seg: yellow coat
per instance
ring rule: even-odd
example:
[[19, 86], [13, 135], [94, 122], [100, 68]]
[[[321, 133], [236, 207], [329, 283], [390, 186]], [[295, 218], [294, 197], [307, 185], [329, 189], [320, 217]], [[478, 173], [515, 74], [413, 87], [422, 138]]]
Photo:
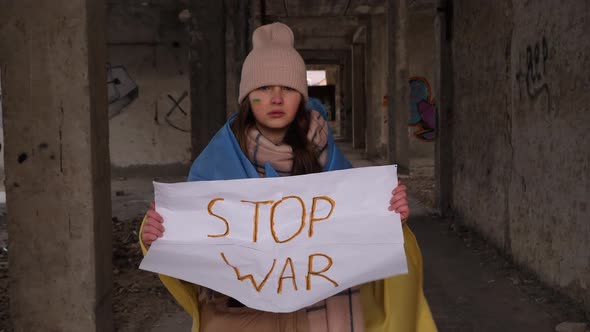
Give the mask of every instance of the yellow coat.
[[[367, 332], [436, 332], [437, 328], [434, 322], [427, 302], [423, 293], [423, 276], [422, 257], [415, 236], [405, 223], [402, 228], [405, 242], [405, 249], [409, 273], [361, 285], [361, 299]], [[197, 286], [193, 284], [178, 279], [163, 275], [159, 275], [162, 282], [180, 305], [193, 317], [192, 332], [199, 332], [200, 319]], [[147, 250], [141, 239], [144, 224], [146, 219], [144, 219], [141, 226], [139, 239], [144, 256]]]

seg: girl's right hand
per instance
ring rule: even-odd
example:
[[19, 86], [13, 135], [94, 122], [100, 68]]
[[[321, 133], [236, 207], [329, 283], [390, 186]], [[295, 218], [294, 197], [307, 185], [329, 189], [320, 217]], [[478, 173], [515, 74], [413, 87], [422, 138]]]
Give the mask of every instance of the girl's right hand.
[[159, 213], [155, 211], [155, 206], [152, 201], [150, 209], [147, 213], [147, 221], [143, 227], [142, 238], [143, 243], [147, 246], [150, 246], [154, 241], [163, 236], [164, 230], [163, 219]]

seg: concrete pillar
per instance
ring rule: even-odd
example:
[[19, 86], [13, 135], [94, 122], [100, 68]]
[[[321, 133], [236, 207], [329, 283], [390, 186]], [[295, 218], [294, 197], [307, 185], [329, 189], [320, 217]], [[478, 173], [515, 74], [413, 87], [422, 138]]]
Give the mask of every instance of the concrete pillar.
[[385, 21], [385, 15], [373, 15], [370, 19], [367, 31], [367, 66], [366, 113], [366, 154], [369, 159], [380, 159], [385, 157], [386, 153], [386, 140], [382, 138], [385, 124], [384, 123], [383, 97], [387, 92], [387, 45]]
[[4, 164], [5, 166], [4, 159], [4, 133], [2, 119], [2, 91], [2, 69], [0, 65], [0, 191], [5, 191], [5, 169]]
[[453, 99], [453, 70], [451, 46], [452, 0], [438, 0], [436, 6], [438, 8], [435, 20], [435, 96], [438, 106], [437, 136], [435, 144], [435, 197], [438, 210], [441, 215], [446, 215], [451, 213], [452, 205], [452, 169], [453, 155], [451, 129], [451, 119]]
[[239, 109], [238, 99], [239, 95], [239, 86], [241, 75], [241, 68], [244, 60], [249, 50], [249, 41], [251, 34], [249, 28], [249, 20], [250, 14], [249, 3], [241, 0], [225, 0], [226, 6], [226, 38], [225, 42], [226, 52], [226, 112], [228, 116], [238, 111]]
[[[335, 65], [325, 66], [326, 78], [326, 84], [334, 86], [334, 107], [329, 110], [329, 119], [331, 119], [333, 113], [335, 118], [338, 107], [338, 103], [340, 102], [339, 95], [339, 86], [338, 88], [339, 77], [338, 66]], [[334, 131], [334, 135], [339, 135], [339, 132]], [[325, 105], [326, 109], [329, 105]]]
[[353, 99], [352, 95], [353, 91], [352, 86], [352, 52], [348, 52], [346, 56], [344, 61], [342, 74], [343, 80], [343, 108], [340, 117], [341, 136], [348, 141], [352, 141], [352, 119]]
[[191, 114], [191, 142], [193, 158], [197, 156], [206, 146], [215, 133], [219, 130], [226, 120], [226, 73], [225, 24], [226, 20], [225, 1], [210, 1], [190, 0], [191, 17], [189, 29], [190, 36], [189, 55], [190, 79]]
[[22, 0], [17, 2], [0, 2], [0, 60], [2, 76], [9, 245], [10, 303], [11, 317], [15, 331], [109, 331], [113, 330], [112, 309], [112, 234], [110, 196], [110, 176], [108, 119], [106, 79], [105, 7], [102, 0], [85, 1], [56, 0], [43, 2]]
[[408, 12], [406, 0], [386, 0], [387, 49], [388, 77], [387, 83], [388, 87], [388, 133], [388, 162], [398, 164], [398, 172], [405, 173], [409, 173], [409, 152], [408, 131], [407, 126], [409, 115], [409, 88], [408, 55], [406, 42], [408, 26]]
[[345, 81], [344, 65], [338, 65], [338, 79], [336, 89], [336, 96], [337, 100], [336, 105], [336, 115], [334, 127], [336, 128], [335, 132], [338, 132], [338, 136], [341, 138], [345, 138], [344, 133], [345, 135], [344, 128], [343, 118], [344, 110], [344, 102], [346, 101], [346, 97], [344, 95], [345, 87], [344, 89]]
[[340, 120], [342, 111], [343, 99], [343, 65], [337, 65], [336, 70], [335, 93], [336, 94], [335, 99], [335, 120], [333, 125], [334, 131], [335, 136], [341, 137], [342, 133], [341, 128], [341, 122]]
[[364, 149], [366, 142], [366, 119], [365, 94], [366, 96], [365, 85], [366, 80], [365, 71], [365, 45], [360, 43], [352, 45], [352, 117], [352, 140], [353, 148], [360, 149]]
[[263, 24], [263, 20], [265, 15], [265, 1], [257, 0], [249, 0], [249, 8], [250, 14], [249, 18], [250, 32], [250, 46], [251, 44], [251, 36], [253, 31], [257, 28]]
[[336, 85], [336, 84], [338, 80], [338, 67], [334, 65], [328, 65], [330, 66], [325, 66], [324, 69], [326, 73], [326, 84], [329, 85]]

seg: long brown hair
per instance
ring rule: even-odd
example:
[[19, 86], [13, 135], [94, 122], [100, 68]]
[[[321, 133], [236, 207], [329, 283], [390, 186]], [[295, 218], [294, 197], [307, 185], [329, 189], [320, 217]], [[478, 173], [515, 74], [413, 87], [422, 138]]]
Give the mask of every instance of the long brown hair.
[[[284, 143], [290, 145], [293, 151], [293, 166], [291, 174], [296, 175], [315, 173], [322, 172], [322, 167], [318, 160], [318, 153], [314, 145], [307, 137], [310, 124], [310, 113], [305, 108], [305, 102], [302, 98], [294, 120], [289, 126], [284, 139]], [[251, 109], [249, 101], [247, 97], [240, 105], [240, 110], [238, 114], [231, 125], [232, 130], [244, 154], [248, 157], [247, 140], [247, 133], [255, 124], [255, 119]]]

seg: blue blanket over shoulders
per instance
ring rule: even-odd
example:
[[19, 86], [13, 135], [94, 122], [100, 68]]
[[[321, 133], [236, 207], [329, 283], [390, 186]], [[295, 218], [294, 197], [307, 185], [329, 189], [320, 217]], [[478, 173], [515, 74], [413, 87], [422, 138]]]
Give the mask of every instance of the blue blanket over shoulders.
[[[242, 151], [230, 126], [236, 116], [235, 113], [216, 134], [207, 146], [192, 164], [187, 181], [220, 180], [224, 180], [250, 178], [258, 178], [259, 176], [254, 166]], [[335, 144], [331, 131], [329, 131], [327, 147], [328, 159], [323, 171], [339, 170], [351, 168], [352, 166]], [[325, 118], [327, 118], [326, 112], [322, 105], [316, 100], [311, 97], [306, 109], [313, 109], [319, 112]], [[277, 177], [279, 176], [268, 162], [265, 165], [265, 177]]]

